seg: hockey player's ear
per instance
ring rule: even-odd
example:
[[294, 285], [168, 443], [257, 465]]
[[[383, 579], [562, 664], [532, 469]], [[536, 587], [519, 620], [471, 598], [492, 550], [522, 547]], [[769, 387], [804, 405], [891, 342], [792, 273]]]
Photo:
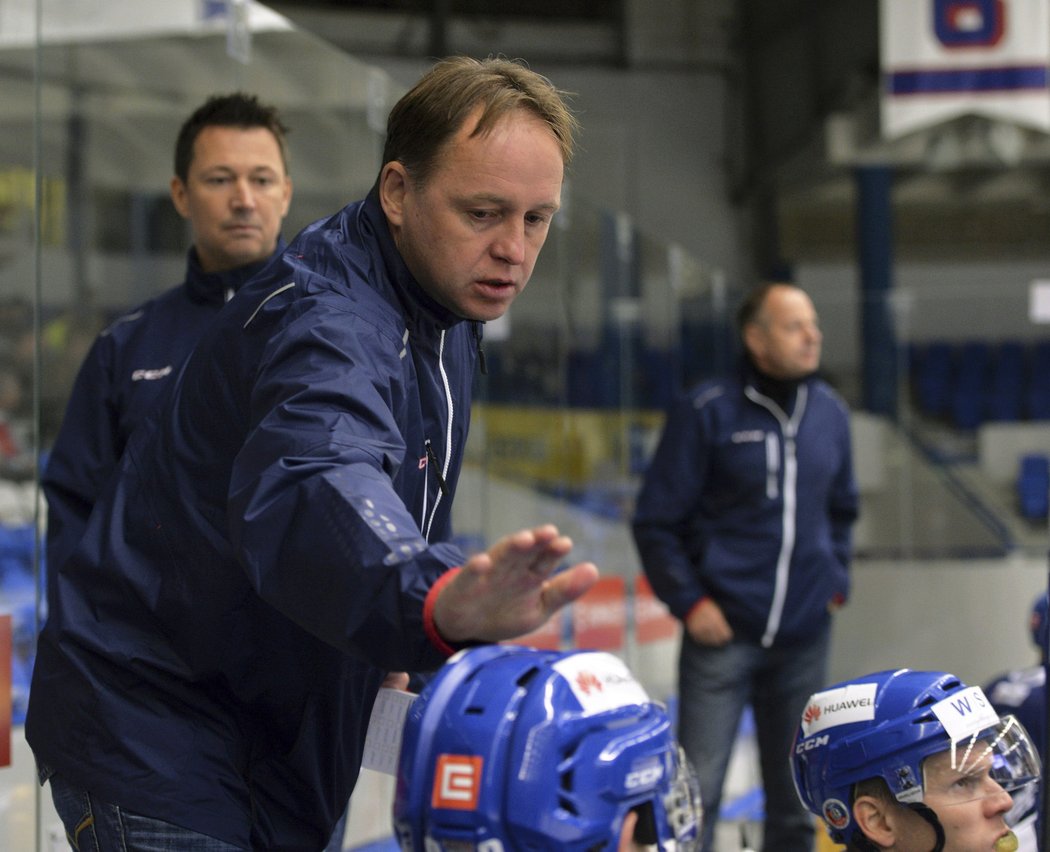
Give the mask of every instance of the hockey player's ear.
[[887, 847], [892, 845], [894, 833], [888, 818], [888, 803], [881, 798], [868, 795], [862, 795], [857, 797], [853, 805], [853, 811], [854, 819], [864, 835], [880, 847]]

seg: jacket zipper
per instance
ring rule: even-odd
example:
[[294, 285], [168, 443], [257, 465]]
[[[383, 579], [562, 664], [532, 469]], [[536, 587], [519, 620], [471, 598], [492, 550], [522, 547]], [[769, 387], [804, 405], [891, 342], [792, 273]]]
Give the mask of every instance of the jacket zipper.
[[424, 444], [429, 466], [433, 465], [439, 488], [439, 492], [427, 517], [426, 505], [424, 501], [424, 523], [423, 532], [425, 539], [429, 541], [430, 531], [443, 496], [448, 496], [447, 478], [452, 452], [452, 444], [454, 413], [454, 405], [447, 374], [443, 361], [445, 331], [441, 330], [438, 355], [438, 367], [446, 397], [447, 411], [447, 423], [445, 441], [444, 461], [440, 464], [429, 438], [425, 439]]
[[447, 485], [436, 455], [433, 449], [431, 440], [428, 437], [424, 442], [428, 463], [433, 466], [436, 476], [441, 494], [447, 497], [448, 493]]
[[[809, 389], [800, 383], [792, 415], [789, 419], [779, 405], [750, 387], [745, 392], [749, 399], [770, 411], [780, 424], [784, 442], [783, 459], [784, 480], [783, 485], [782, 542], [776, 565], [774, 589], [765, 631], [761, 640], [762, 647], [771, 647], [779, 629], [782, 619], [796, 534], [797, 490], [797, 463], [796, 438], [798, 427], [805, 410]], [[767, 441], [767, 463], [769, 458], [769, 445]]]
[[482, 375], [487, 375], [487, 368], [485, 354], [482, 345], [482, 339], [483, 335], [482, 328], [483, 323], [480, 321], [472, 321], [472, 328], [474, 339], [475, 339], [480, 371]]
[[773, 500], [777, 498], [778, 493], [779, 457], [779, 449], [777, 437], [773, 432], [766, 432], [766, 467], [767, 471], [766, 484], [766, 493], [767, 499]]

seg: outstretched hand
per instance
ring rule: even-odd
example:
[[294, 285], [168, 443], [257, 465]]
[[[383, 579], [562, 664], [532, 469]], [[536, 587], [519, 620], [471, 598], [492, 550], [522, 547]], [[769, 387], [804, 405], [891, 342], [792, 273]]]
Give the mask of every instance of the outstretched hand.
[[504, 536], [488, 550], [469, 559], [455, 578], [441, 591], [434, 605], [434, 625], [447, 642], [482, 641], [492, 642], [518, 637], [539, 628], [558, 610], [583, 595], [598, 579], [598, 569], [590, 562], [581, 562], [553, 576], [554, 571], [571, 551], [572, 542], [552, 525], [545, 525]]

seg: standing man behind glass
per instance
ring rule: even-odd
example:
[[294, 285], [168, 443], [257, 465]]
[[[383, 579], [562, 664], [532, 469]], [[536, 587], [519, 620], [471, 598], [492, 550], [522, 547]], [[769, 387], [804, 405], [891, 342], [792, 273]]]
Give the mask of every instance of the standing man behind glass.
[[765, 794], [764, 849], [773, 852], [810, 852], [813, 842], [813, 825], [794, 795], [787, 756], [806, 698], [824, 684], [831, 612], [848, 598], [852, 524], [857, 515], [857, 491], [853, 476], [848, 411], [843, 401], [815, 374], [819, 366], [822, 337], [809, 295], [791, 284], [771, 281], [750, 292], [739, 310], [737, 324], [745, 355], [738, 375], [694, 387], [672, 410], [637, 501], [633, 529], [642, 564], [655, 591], [684, 626], [679, 665], [679, 738], [698, 772], [706, 811], [704, 850], [711, 850], [724, 777], [744, 706], [753, 706]]
[[279, 233], [292, 198], [292, 183], [288, 173], [285, 135], [287, 131], [274, 107], [260, 104], [255, 96], [237, 93], [211, 97], [185, 120], [177, 139], [169, 193], [179, 214], [189, 222], [193, 243], [188, 253], [185, 281], [120, 317], [98, 336], [80, 369], [42, 481], [48, 504], [47, 563], [53, 575], [79, 541], [97, 496], [116, 465], [131, 433], [159, 400], [194, 347], [209, 319], [283, 246]]

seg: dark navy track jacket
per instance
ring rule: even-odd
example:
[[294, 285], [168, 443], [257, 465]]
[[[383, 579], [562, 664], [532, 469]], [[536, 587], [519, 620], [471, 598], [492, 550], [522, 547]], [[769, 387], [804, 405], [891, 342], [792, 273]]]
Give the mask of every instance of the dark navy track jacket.
[[[218, 273], [206, 273], [201, 269], [194, 249], [189, 249], [185, 281], [119, 317], [97, 337], [78, 372], [57, 438], [51, 449], [42, 484], [48, 505], [47, 566], [59, 566], [68, 556], [83, 533], [90, 511], [106, 480], [113, 473], [131, 433], [155, 407], [202, 334], [208, 322], [244, 283], [265, 265], [265, 261]], [[280, 242], [276, 254], [286, 247]]]
[[851, 527], [857, 515], [858, 499], [853, 473], [848, 414], [845, 404], [825, 382], [813, 377], [799, 384], [791, 416], [749, 383], [731, 378], [703, 383], [684, 396], [670, 411], [663, 433], [637, 499], [632, 528], [642, 564], [654, 591], [680, 620], [706, 595], [718, 602], [735, 633], [756, 643], [785, 645], [815, 635], [828, 623], [829, 602], [848, 598]]
[[433, 671], [450, 652], [426, 637], [424, 603], [437, 578], [464, 558], [450, 543], [450, 508], [466, 437], [477, 342], [469, 327], [425, 295], [401, 261], [374, 193], [303, 231], [280, 257], [244, 286], [211, 323], [158, 414], [134, 433], [121, 461], [120, 475], [109, 480], [78, 547], [57, 574], [50, 614], [39, 643], [25, 733], [40, 763], [108, 801], [253, 849], [319, 849], [325, 845], [355, 783], [372, 702], [387, 671]]

